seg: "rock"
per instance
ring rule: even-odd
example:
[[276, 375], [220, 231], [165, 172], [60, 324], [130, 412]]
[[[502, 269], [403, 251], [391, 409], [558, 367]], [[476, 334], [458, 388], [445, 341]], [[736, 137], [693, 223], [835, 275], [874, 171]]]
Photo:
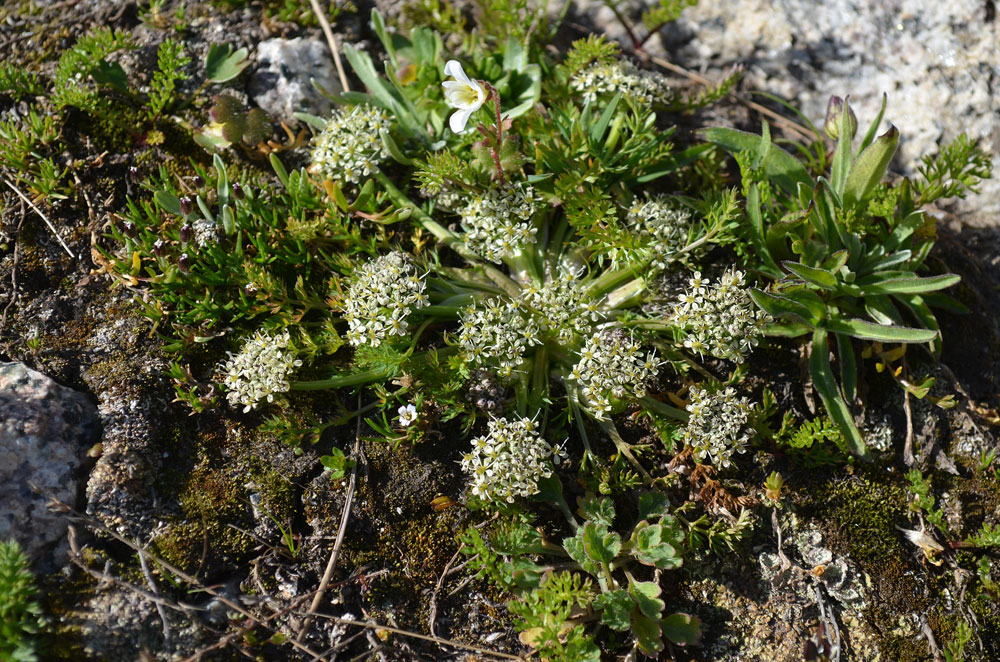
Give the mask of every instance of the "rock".
[[332, 103], [318, 92], [309, 81], [314, 78], [325, 90], [338, 95], [342, 90], [329, 48], [325, 42], [315, 39], [299, 38], [292, 39], [273, 38], [260, 43], [257, 49], [258, 66], [249, 83], [248, 90], [255, 103], [270, 114], [276, 121], [294, 122], [293, 113], [300, 111], [322, 116], [328, 113], [332, 107]]
[[[19, 363], [0, 363], [0, 505], [0, 540], [16, 538], [30, 557], [38, 557], [47, 547], [64, 539], [67, 523], [61, 515], [49, 513], [45, 505], [52, 496], [71, 505], [75, 504], [82, 467], [88, 448], [98, 440], [99, 427], [96, 409], [83, 394], [59, 385], [50, 378]], [[55, 565], [65, 562], [65, 545], [55, 553]]]
[[[862, 133], [876, 115], [884, 92], [889, 96], [882, 129], [891, 121], [899, 128], [902, 139], [893, 167], [908, 175], [915, 173], [921, 157], [935, 154], [962, 130], [994, 156], [994, 171], [1000, 166], [1000, 119], [992, 86], [1000, 74], [1000, 63], [997, 59], [998, 25], [987, 16], [989, 3], [975, 0], [930, 3], [919, 0], [894, 0], [887, 2], [788, 0], [720, 0], [685, 9], [678, 21], [660, 34], [666, 47], [695, 70], [708, 61], [719, 67], [741, 62], [747, 64], [748, 87], [783, 96], [820, 127], [830, 95], [850, 95]], [[960, 210], [977, 210], [979, 219], [995, 218], [1000, 208], [1000, 183], [995, 179], [984, 182], [981, 191], [958, 206]]]

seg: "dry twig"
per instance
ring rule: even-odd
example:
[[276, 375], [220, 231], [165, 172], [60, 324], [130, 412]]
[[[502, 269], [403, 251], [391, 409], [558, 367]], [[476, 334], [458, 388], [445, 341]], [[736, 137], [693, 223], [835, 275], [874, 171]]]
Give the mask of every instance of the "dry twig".
[[24, 201], [42, 218], [68, 255], [75, 259], [75, 255], [60, 236], [51, 222], [47, 217], [10, 179], [4, 177], [5, 183]]
[[344, 92], [350, 91], [349, 83], [340, 58], [338, 43], [324, 12], [321, 8], [318, 0], [310, 0], [312, 8], [321, 26], [333, 56], [338, 75]]

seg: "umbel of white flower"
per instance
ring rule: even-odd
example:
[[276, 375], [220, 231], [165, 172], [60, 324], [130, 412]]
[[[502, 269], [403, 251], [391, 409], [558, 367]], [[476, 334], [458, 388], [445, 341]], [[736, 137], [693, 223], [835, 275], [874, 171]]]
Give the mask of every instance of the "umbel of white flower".
[[730, 360], [741, 364], [747, 355], [756, 347], [770, 318], [755, 306], [745, 285], [743, 272], [731, 269], [726, 271], [714, 284], [696, 270], [690, 279], [687, 291], [682, 294], [674, 312], [674, 321], [676, 325], [687, 330], [687, 335], [683, 342], [684, 346], [702, 355], [707, 353], [717, 358]]
[[389, 128], [390, 120], [386, 111], [369, 106], [360, 105], [347, 110], [336, 109], [327, 121], [325, 129], [316, 138], [312, 156], [313, 164], [325, 177], [358, 184], [360, 179], [378, 171], [378, 165], [390, 155], [380, 136], [380, 131]]
[[344, 318], [348, 323], [347, 341], [356, 346], [367, 344], [377, 348], [383, 340], [392, 336], [406, 336], [408, 331], [407, 319], [413, 310], [427, 306], [430, 302], [424, 293], [425, 281], [418, 273], [410, 257], [404, 253], [396, 251], [370, 261], [357, 269], [344, 300]]
[[536, 493], [538, 480], [552, 475], [552, 463], [557, 464], [566, 456], [561, 448], [552, 446], [540, 437], [535, 423], [532, 419], [524, 418], [509, 421], [505, 418], [491, 419], [488, 425], [488, 434], [472, 439], [472, 450], [462, 458], [461, 467], [470, 476], [473, 494], [485, 500], [513, 502], [516, 497], [526, 497]]
[[720, 468], [731, 466], [731, 458], [734, 453], [745, 453], [753, 431], [745, 427], [754, 405], [745, 398], [738, 397], [734, 388], [730, 387], [712, 394], [697, 387], [692, 387], [689, 394], [690, 402], [686, 408], [690, 415], [685, 431], [684, 437], [686, 444], [692, 448], [695, 456], [699, 461], [710, 459], [711, 463]]
[[461, 323], [458, 338], [465, 360], [477, 367], [491, 366], [501, 380], [509, 380], [522, 363], [528, 348], [542, 344], [545, 337], [553, 338], [563, 345], [570, 344], [576, 337], [589, 333], [593, 325], [604, 316], [597, 301], [586, 298], [577, 273], [563, 269], [542, 284], [532, 281], [526, 284], [518, 298], [494, 297], [467, 306], [460, 315]]
[[647, 245], [653, 254], [652, 267], [659, 269], [665, 269], [673, 256], [686, 246], [692, 222], [691, 211], [669, 196], [659, 195], [642, 201], [637, 200], [628, 211], [626, 222], [635, 233], [646, 239]]
[[469, 249], [494, 263], [500, 263], [503, 258], [512, 257], [518, 254], [523, 246], [534, 243], [536, 230], [529, 222], [536, 209], [533, 188], [527, 185], [520, 186], [508, 183], [475, 195], [461, 211], [464, 240]]
[[672, 99], [672, 91], [665, 77], [654, 72], [644, 71], [625, 61], [618, 61], [609, 63], [596, 63], [573, 75], [570, 81], [572, 89], [582, 94], [584, 104], [592, 102], [598, 97], [607, 94], [612, 95], [618, 92], [643, 104], [669, 104]]
[[614, 403], [630, 395], [641, 399], [645, 394], [645, 382], [657, 373], [658, 363], [653, 352], [643, 352], [640, 344], [632, 337], [620, 329], [602, 331], [591, 336], [580, 351], [580, 359], [568, 377], [579, 384], [579, 393], [589, 410], [600, 421], [613, 409]]
[[301, 361], [296, 359], [293, 351], [288, 350], [290, 339], [287, 331], [274, 335], [258, 331], [243, 346], [238, 354], [229, 353], [229, 359], [220, 366], [225, 375], [223, 383], [228, 391], [227, 398], [232, 405], [244, 405], [243, 412], [250, 412], [261, 400], [273, 401], [273, 395], [289, 391], [288, 375], [297, 367], [301, 365]]

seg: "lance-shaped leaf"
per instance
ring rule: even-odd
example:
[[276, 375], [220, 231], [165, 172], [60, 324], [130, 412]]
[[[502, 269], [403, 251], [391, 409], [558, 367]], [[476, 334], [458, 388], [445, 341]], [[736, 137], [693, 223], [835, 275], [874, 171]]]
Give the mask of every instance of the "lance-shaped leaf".
[[898, 293], [913, 294], [930, 292], [950, 287], [956, 284], [961, 280], [961, 276], [954, 274], [943, 274], [938, 276], [924, 277], [869, 277], [857, 280], [857, 285], [862, 288], [865, 293], [878, 294], [889, 294]]
[[[793, 156], [776, 145], [770, 144], [763, 162], [763, 167], [769, 178], [777, 182], [780, 187], [792, 196], [796, 193], [798, 182], [811, 186], [812, 182], [804, 166]], [[700, 130], [700, 137], [708, 142], [718, 145], [730, 153], [735, 154], [746, 151], [757, 151], [762, 143], [762, 137], [755, 134], [721, 127]]]
[[860, 339], [894, 343], [920, 343], [932, 341], [938, 333], [936, 331], [899, 326], [878, 324], [858, 319], [833, 318], [825, 321], [823, 325], [827, 330], [852, 336]]
[[786, 297], [770, 294], [752, 287], [749, 294], [757, 306], [774, 318], [789, 317], [807, 324], [814, 322], [811, 310], [801, 303]]
[[836, 288], [837, 284], [837, 279], [834, 273], [821, 268], [805, 265], [798, 262], [787, 261], [783, 261], [782, 264], [786, 269], [805, 281], [813, 284], [823, 289], [832, 290]]
[[813, 334], [813, 345], [809, 361], [810, 373], [814, 386], [831, 418], [840, 430], [848, 444], [852, 454], [867, 461], [871, 459], [865, 443], [855, 424], [847, 404], [842, 396], [834, 378], [829, 358], [829, 350], [826, 329], [816, 329]]
[[857, 207], [883, 179], [889, 164], [898, 146], [899, 140], [899, 132], [893, 125], [889, 130], [880, 136], [860, 154], [853, 164], [844, 188], [843, 201], [846, 208], [852, 209]]

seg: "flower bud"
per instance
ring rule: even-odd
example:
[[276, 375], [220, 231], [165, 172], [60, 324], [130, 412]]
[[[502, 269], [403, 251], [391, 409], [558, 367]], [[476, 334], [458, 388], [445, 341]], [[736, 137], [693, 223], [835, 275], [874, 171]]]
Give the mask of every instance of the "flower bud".
[[126, 221], [123, 225], [123, 232], [127, 237], [135, 239], [138, 235], [138, 230], [135, 225], [135, 224], [130, 221]]
[[182, 243], [187, 243], [191, 241], [193, 234], [193, 230], [192, 226], [188, 224], [184, 224], [180, 229], [179, 238]]
[[191, 198], [187, 196], [183, 196], [179, 201], [182, 214], [187, 215], [191, 213], [193, 209], [193, 204]]
[[199, 175], [195, 175], [193, 179], [193, 183], [196, 188], [200, 188], [201, 187], [205, 184], [205, 180], [200, 176]]
[[232, 191], [234, 198], [242, 200], [245, 196], [245, 192], [239, 182], [234, 182], [232, 185]]
[[139, 169], [135, 166], [130, 166], [128, 171], [128, 175], [130, 179], [134, 182], [139, 180]]
[[185, 273], [189, 270], [191, 261], [189, 255], [186, 253], [182, 253], [178, 260], [178, 267], [181, 272]]
[[158, 257], [162, 257], [166, 252], [166, 247], [165, 242], [161, 239], [157, 239], [154, 243], [152, 247], [152, 252], [154, 256]]
[[837, 96], [831, 96], [829, 102], [824, 126], [824, 130], [829, 137], [834, 140], [838, 140], [840, 135], [840, 130], [843, 112], [846, 104], [848, 114], [847, 121], [850, 134], [848, 139], [853, 139], [857, 131], [858, 123], [855, 113], [850, 107], [849, 102]]

